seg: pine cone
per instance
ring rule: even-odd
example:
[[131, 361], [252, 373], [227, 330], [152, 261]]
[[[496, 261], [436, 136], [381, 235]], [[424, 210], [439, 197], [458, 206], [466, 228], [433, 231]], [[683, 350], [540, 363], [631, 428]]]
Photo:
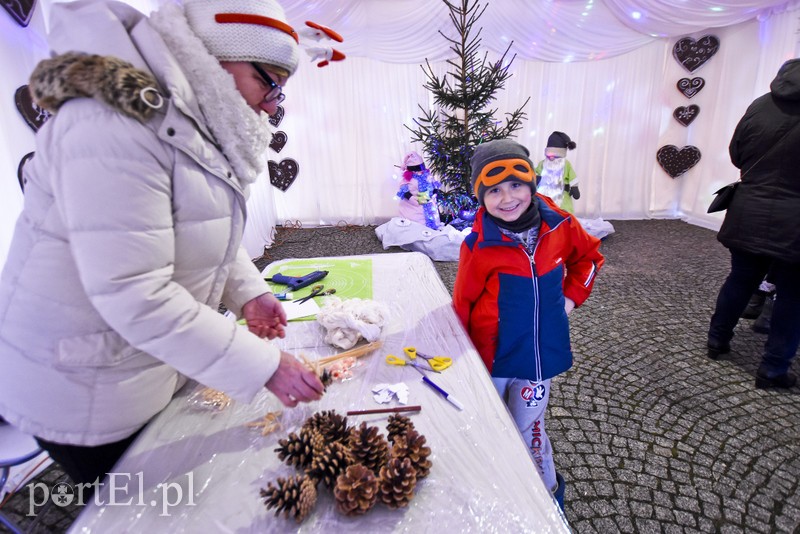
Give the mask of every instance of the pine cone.
[[379, 473], [380, 469], [385, 465], [389, 458], [389, 446], [386, 438], [382, 435], [377, 427], [373, 427], [367, 426], [366, 422], [362, 422], [360, 426], [351, 430], [348, 442], [352, 454], [356, 463], [360, 463], [370, 470], [375, 474]]
[[387, 465], [381, 468], [379, 480], [379, 497], [384, 504], [393, 509], [407, 506], [410, 501], [413, 497], [417, 479], [416, 476], [416, 470], [412, 467], [410, 458], [391, 458]]
[[405, 434], [409, 430], [415, 430], [414, 425], [410, 418], [399, 414], [394, 414], [388, 417], [387, 432], [387, 437], [389, 442], [394, 443], [396, 436]]
[[397, 436], [391, 452], [393, 458], [408, 458], [411, 462], [412, 467], [416, 470], [416, 476], [417, 480], [424, 478], [428, 475], [432, 464], [428, 458], [431, 452], [430, 448], [425, 446], [426, 438], [415, 430], [409, 430], [405, 435]]
[[310, 466], [307, 470], [307, 474], [317, 481], [323, 482], [328, 488], [332, 488], [336, 482], [337, 478], [353, 463], [353, 458], [346, 446], [339, 442], [331, 442], [318, 449], [315, 449], [315, 454]]
[[299, 434], [293, 432], [289, 434], [287, 438], [279, 440], [279, 447], [275, 449], [281, 461], [285, 461], [289, 465], [301, 468], [305, 468], [309, 466], [313, 457], [313, 441], [317, 433], [311, 430], [301, 428]]
[[317, 498], [316, 483], [306, 475], [297, 475], [286, 478], [278, 478], [276, 486], [271, 482], [259, 491], [267, 509], [275, 508], [276, 518], [282, 511], [285, 518], [293, 517], [300, 524], [308, 515], [316, 504]]
[[340, 475], [337, 479], [334, 491], [334, 496], [339, 512], [348, 516], [362, 515], [371, 509], [377, 500], [379, 483], [373, 472], [359, 463], [348, 467], [344, 474]]
[[343, 442], [347, 439], [350, 429], [347, 424], [347, 417], [339, 414], [332, 410], [318, 412], [306, 420], [303, 428], [316, 431], [323, 435], [326, 441], [339, 441]]
[[325, 392], [328, 386], [332, 384], [333, 380], [333, 377], [329, 369], [325, 368], [320, 375], [320, 380], [324, 387]]

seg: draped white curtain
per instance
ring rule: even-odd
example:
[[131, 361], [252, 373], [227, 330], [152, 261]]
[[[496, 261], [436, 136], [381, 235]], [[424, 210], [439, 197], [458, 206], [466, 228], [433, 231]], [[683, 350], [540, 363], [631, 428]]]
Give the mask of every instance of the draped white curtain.
[[[715, 189], [737, 177], [726, 152], [732, 130], [751, 100], [766, 91], [781, 62], [796, 56], [799, 1], [687, 0], [489, 0], [479, 24], [484, 49], [495, 59], [513, 42], [511, 53], [516, 55], [505, 90], [495, 95], [498, 119], [532, 97], [523, 111], [529, 116], [516, 136], [538, 162], [552, 130], [565, 131], [578, 145], [568, 154], [580, 180], [582, 196], [574, 205], [580, 217], [626, 218], [679, 217], [696, 224], [716, 229], [722, 216], [704, 213]], [[277, 162], [289, 157], [299, 162], [299, 176], [285, 193], [270, 186], [265, 175], [251, 195], [245, 245], [255, 257], [271, 242], [275, 223], [296, 221], [308, 226], [339, 223], [378, 224], [396, 215], [397, 167], [406, 151], [422, 149], [411, 144], [407, 126], [433, 103], [420, 65], [427, 58], [440, 76], [449, 69], [444, 60], [453, 55], [440, 33], [454, 34], [446, 6], [438, 0], [280, 0], [295, 28], [310, 20], [332, 27], [345, 37], [344, 43], [331, 43], [348, 58], [319, 69], [304, 56], [301, 68], [286, 86], [285, 117], [276, 128], [289, 138], [280, 154], [270, 149], [266, 157]], [[14, 221], [23, 201], [15, 181], [16, 166], [23, 154], [33, 149], [33, 136], [13, 108], [13, 91], [25, 82], [36, 61], [45, 56], [43, 10], [50, 4], [43, 0], [29, 28], [20, 28], [0, 13], [0, 57], [3, 61], [2, 95], [0, 164], [8, 177], [0, 185], [0, 258], [4, 258]], [[672, 47], [678, 39], [712, 34], [722, 43], [716, 55], [692, 74], [682, 68], [672, 56]], [[666, 144], [698, 146], [703, 158], [683, 176], [672, 179], [656, 164], [656, 150]], [[690, 101], [675, 88], [679, 78], [703, 77], [706, 87]], [[691, 104], [701, 107], [697, 119], [685, 128], [672, 117], [674, 108]], [[147, 13], [157, 2], [141, 0], [136, 7]]]
[[[524, 59], [554, 62], [564, 62], [603, 59], [629, 52], [660, 38], [681, 36], [714, 28], [728, 26], [756, 18], [765, 18], [794, 9], [798, 0], [480, 0], [480, 6], [486, 8], [475, 28], [481, 28], [484, 47], [501, 53], [511, 41], [515, 42], [514, 52]], [[348, 54], [394, 63], [418, 63], [427, 59], [435, 61], [453, 56], [438, 31], [454, 37], [454, 30], [446, 5], [440, 0], [338, 0], [334, 2], [299, 0], [280, 0], [295, 27], [302, 27], [304, 21], [311, 20], [334, 28], [346, 38], [339, 48]], [[452, 4], [460, 5], [462, 0], [450, 0]]]
[[[736, 178], [736, 170], [728, 161], [727, 146], [734, 127], [752, 99], [766, 91], [781, 62], [795, 56], [799, 12], [796, 5], [778, 4], [755, 11], [753, 3], [737, 2], [717, 11], [724, 3], [685, 2], [664, 12], [665, 2], [537, 2], [491, 1], [480, 21], [484, 45], [496, 59], [514, 36], [512, 77], [496, 99], [499, 119], [532, 97], [525, 109], [528, 117], [516, 138], [528, 147], [537, 161], [542, 158], [547, 138], [553, 130], [566, 131], [579, 146], [568, 154], [580, 178], [582, 197], [575, 204], [578, 216], [612, 218], [678, 217], [711, 228], [718, 227], [722, 216], [704, 213], [716, 188]], [[435, 30], [452, 31], [443, 3], [406, 0], [397, 2], [344, 2], [338, 15], [324, 20], [302, 11], [305, 2], [284, 2], [297, 21], [307, 18], [331, 25], [346, 36], [340, 47], [349, 59], [321, 69], [306, 64], [287, 85], [286, 116], [278, 128], [290, 135], [286, 149], [270, 158], [294, 157], [301, 164], [298, 180], [286, 193], [276, 192], [277, 219], [298, 221], [306, 225], [382, 222], [396, 214], [397, 165], [408, 150], [422, 150], [411, 144], [405, 125], [412, 126], [420, 106], [432, 106], [431, 94], [423, 88], [426, 78], [419, 64], [428, 57], [439, 76], [446, 72], [447, 43]], [[717, 54], [691, 74], [671, 56], [676, 39], [688, 36], [698, 39], [712, 33], [722, 42]], [[670, 178], [655, 161], [659, 146], [698, 146], [703, 156], [697, 165], [679, 178]], [[704, 77], [705, 88], [690, 100], [675, 88], [679, 78]], [[671, 117], [675, 107], [696, 104], [702, 111], [687, 128]], [[389, 9], [382, 18], [377, 6], [388, 5]], [[621, 14], [645, 13], [636, 20]]]

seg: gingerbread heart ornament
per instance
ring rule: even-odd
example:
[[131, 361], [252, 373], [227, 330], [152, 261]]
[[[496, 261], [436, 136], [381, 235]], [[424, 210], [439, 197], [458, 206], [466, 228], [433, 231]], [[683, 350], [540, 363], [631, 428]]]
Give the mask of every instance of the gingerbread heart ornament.
[[682, 94], [688, 98], [691, 98], [700, 92], [703, 88], [705, 84], [705, 79], [698, 77], [693, 78], [682, 78], [676, 83], [677, 88]]
[[673, 145], [667, 145], [660, 148], [657, 152], [657, 161], [667, 174], [673, 178], [680, 176], [685, 173], [699, 162], [701, 158], [701, 153], [697, 147], [690, 145], [679, 148]]
[[15, 93], [15, 104], [19, 112], [27, 124], [35, 132], [50, 118], [51, 114], [47, 111], [39, 107], [32, 99], [27, 84], [18, 88]]
[[278, 153], [284, 148], [288, 140], [288, 137], [286, 133], [281, 131], [279, 131], [273, 134], [269, 147]]
[[35, 6], [35, 0], [2, 0], [0, 3], [5, 10], [15, 19], [20, 26], [27, 27], [31, 19]]
[[716, 36], [710, 35], [705, 35], [695, 42], [695, 39], [688, 37], [678, 40], [673, 48], [673, 56], [680, 64], [690, 72], [694, 72], [709, 60], [718, 50], [720, 45], [720, 41]]
[[25, 165], [28, 161], [32, 159], [35, 153], [33, 152], [29, 152], [23, 156], [18, 165], [17, 173], [19, 184], [24, 194], [25, 186], [27, 182], [24, 176], [23, 171]]
[[271, 184], [280, 190], [285, 192], [290, 187], [297, 177], [299, 173], [299, 164], [293, 159], [287, 158], [278, 163], [271, 160], [267, 161]]
[[695, 105], [691, 105], [687, 106], [680, 106], [673, 111], [673, 116], [678, 122], [684, 126], [688, 126], [692, 122], [695, 120], [700, 111], [699, 106]]
[[277, 128], [284, 118], [285, 112], [284, 108], [282, 106], [278, 106], [275, 114], [270, 116], [268, 120], [271, 125]]

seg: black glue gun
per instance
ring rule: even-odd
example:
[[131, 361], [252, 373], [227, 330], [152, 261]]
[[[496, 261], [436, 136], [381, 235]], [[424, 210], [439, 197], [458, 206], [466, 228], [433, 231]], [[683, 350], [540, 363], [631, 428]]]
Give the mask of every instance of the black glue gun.
[[265, 280], [278, 284], [282, 284], [287, 286], [289, 290], [294, 291], [312, 284], [324, 278], [328, 273], [328, 271], [314, 271], [313, 273], [298, 277], [286, 276], [278, 273], [269, 278], [265, 278]]

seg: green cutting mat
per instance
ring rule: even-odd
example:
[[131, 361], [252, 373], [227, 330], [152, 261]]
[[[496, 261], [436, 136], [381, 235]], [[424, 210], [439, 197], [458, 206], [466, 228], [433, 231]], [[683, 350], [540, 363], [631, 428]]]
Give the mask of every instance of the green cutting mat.
[[[265, 277], [270, 277], [277, 273], [288, 276], [301, 276], [309, 274], [314, 271], [328, 271], [328, 275], [320, 281], [293, 292], [293, 299], [298, 299], [311, 293], [311, 289], [314, 285], [323, 284], [325, 289], [336, 288], [335, 296], [344, 299], [355, 298], [372, 299], [372, 259], [337, 259], [317, 258], [315, 259], [299, 259], [276, 262], [267, 266], [263, 272]], [[275, 293], [286, 291], [287, 286], [280, 284], [268, 283]]]

